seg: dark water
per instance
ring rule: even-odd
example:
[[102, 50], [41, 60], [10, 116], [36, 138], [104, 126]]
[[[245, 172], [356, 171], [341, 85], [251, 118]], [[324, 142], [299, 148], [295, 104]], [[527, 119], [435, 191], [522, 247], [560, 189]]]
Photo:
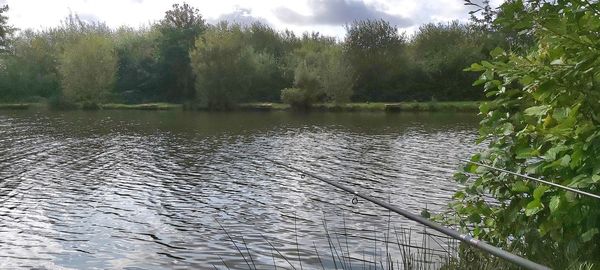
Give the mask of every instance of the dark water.
[[364, 201], [352, 205], [352, 197], [327, 185], [270, 163], [262, 158], [266, 156], [344, 183], [360, 191], [386, 200], [418, 214], [425, 206], [433, 212], [442, 211], [458, 185], [450, 179], [461, 159], [473, 152], [478, 119], [474, 115], [433, 113], [408, 114], [358, 113], [346, 114], [232, 113], [142, 112], [25, 112], [0, 111], [0, 268], [40, 268], [57, 269], [106, 268], [148, 269], [183, 268], [219, 268], [245, 269], [249, 267], [228, 237], [228, 232], [251, 265], [251, 260], [261, 269], [273, 269], [274, 258], [277, 266], [291, 268], [270, 246], [266, 239], [299, 270], [298, 252], [305, 269], [321, 268], [320, 259], [329, 267], [333, 268], [327, 234], [348, 249], [349, 255], [355, 259], [353, 268], [363, 267], [358, 258], [372, 258], [382, 252], [371, 242], [381, 237], [388, 225], [416, 228], [416, 224], [394, 214], [388, 223], [388, 212]]

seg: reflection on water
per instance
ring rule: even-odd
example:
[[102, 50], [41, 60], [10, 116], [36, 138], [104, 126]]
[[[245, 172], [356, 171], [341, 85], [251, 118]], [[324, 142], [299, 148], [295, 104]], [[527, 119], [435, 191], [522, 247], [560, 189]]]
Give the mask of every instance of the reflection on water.
[[[261, 157], [266, 156], [338, 181], [416, 213], [426, 207], [435, 212], [444, 208], [458, 185], [450, 179], [459, 161], [474, 151], [477, 122], [476, 116], [465, 114], [445, 114], [321, 113], [315, 114], [265, 113], [111, 112], [18, 112], [0, 111], [0, 268], [28, 267], [65, 268], [138, 268], [151, 269], [174, 268], [223, 268], [223, 261], [232, 269], [246, 269], [247, 265], [216, 220], [220, 222], [243, 249], [242, 237], [259, 268], [273, 269], [273, 250], [266, 242], [265, 237], [287, 258], [297, 258], [299, 252], [304, 268], [320, 267], [314, 248], [325, 253], [330, 250], [323, 224], [325, 219], [330, 233], [345, 230], [353, 237], [345, 237], [350, 255], [375, 253], [366, 237], [374, 238], [388, 226], [388, 212], [366, 202], [352, 203], [352, 197], [324, 184], [271, 164]], [[391, 218], [393, 226], [416, 227], [414, 223], [392, 214]], [[285, 266], [286, 262], [277, 259], [277, 265]]]

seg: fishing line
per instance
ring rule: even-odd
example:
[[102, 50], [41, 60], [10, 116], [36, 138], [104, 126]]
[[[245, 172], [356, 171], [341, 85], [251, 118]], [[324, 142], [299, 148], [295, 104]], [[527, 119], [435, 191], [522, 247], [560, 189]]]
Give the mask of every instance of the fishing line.
[[530, 180], [542, 183], [556, 187], [573, 192], [578, 194], [600, 199], [600, 195], [598, 195], [583, 191], [565, 186], [544, 180], [532, 177], [528, 175], [518, 173], [488, 165], [478, 162], [476, 162], [464, 159], [459, 159], [461, 161], [473, 164], [487, 168], [506, 173], [510, 174]]

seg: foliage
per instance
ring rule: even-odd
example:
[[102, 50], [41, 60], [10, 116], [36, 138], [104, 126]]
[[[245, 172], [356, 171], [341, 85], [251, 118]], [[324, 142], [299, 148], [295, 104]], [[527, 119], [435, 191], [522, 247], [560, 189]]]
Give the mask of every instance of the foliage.
[[417, 99], [432, 99], [457, 100], [461, 99], [478, 100], [484, 96], [479, 88], [472, 86], [472, 82], [476, 79], [475, 75], [461, 71], [472, 63], [486, 59], [486, 53], [482, 46], [486, 39], [483, 32], [469, 25], [461, 24], [456, 21], [448, 24], [428, 24], [421, 26], [412, 39], [410, 46], [410, 56], [415, 66], [423, 75], [423, 80], [414, 83], [420, 91], [414, 91], [412, 96]]
[[83, 103], [84, 105], [95, 105], [107, 101], [111, 90], [116, 78], [117, 66], [117, 58], [112, 41], [106, 37], [99, 35], [90, 34], [83, 37], [79, 40], [68, 46], [60, 59], [59, 71], [61, 76], [61, 81], [64, 97], [67, 102]]
[[56, 58], [53, 54], [52, 44], [43, 36], [30, 31], [26, 31], [13, 41], [13, 49], [14, 53], [6, 58], [5, 79], [0, 81], [3, 86], [0, 94], [4, 100], [30, 100], [39, 97], [47, 98], [57, 94], [60, 90], [56, 66]]
[[356, 89], [355, 87], [356, 100], [363, 101], [378, 101], [389, 100], [392, 95], [396, 97], [400, 79], [404, 78], [406, 72], [405, 68], [407, 62], [405, 50], [407, 41], [405, 37], [398, 34], [397, 28], [382, 20], [366, 20], [364, 21], [357, 21], [346, 27], [347, 32], [344, 47], [344, 56], [355, 72], [356, 77]]
[[309, 107], [312, 103], [309, 95], [305, 89], [295, 88], [286, 88], [281, 91], [281, 98], [282, 102], [290, 105], [294, 109], [305, 109]]
[[[563, 185], [600, 194], [600, 40], [597, 35], [600, 30], [600, 7], [597, 2], [579, 1], [546, 2], [542, 1], [512, 1], [504, 4], [496, 21], [498, 25], [534, 35], [537, 45], [526, 54], [498, 49], [492, 51], [493, 61], [483, 61], [470, 67], [471, 71], [483, 72], [475, 84], [484, 86], [486, 95], [493, 100], [481, 104], [480, 111], [483, 116], [480, 141], [488, 143], [488, 149], [472, 157], [473, 161], [481, 162]], [[533, 182], [508, 174], [495, 172], [476, 165], [467, 165], [464, 173], [457, 174], [457, 180], [463, 183], [470, 179], [465, 190], [456, 193], [453, 207], [465, 226], [471, 228], [474, 235], [557, 269], [563, 269], [579, 265], [600, 263], [600, 201], [550, 186]], [[485, 199], [492, 195], [493, 200]]]
[[[505, 36], [501, 28], [491, 27], [485, 31], [476, 25], [446, 24], [423, 26], [410, 40], [395, 27], [382, 20], [355, 21], [347, 27], [348, 32], [344, 41], [312, 32], [297, 36], [289, 30], [277, 31], [268, 25], [256, 23], [238, 27], [235, 50], [241, 55], [222, 55], [230, 61], [234, 58], [243, 66], [231, 67], [223, 65], [209, 67], [240, 76], [232, 82], [217, 83], [220, 87], [226, 84], [241, 85], [230, 98], [226, 91], [221, 94], [223, 106], [231, 107], [238, 102], [279, 102], [282, 88], [299, 88], [295, 83], [299, 77], [313, 82], [311, 89], [306, 89], [306, 103], [333, 102], [339, 104], [350, 102], [378, 101], [385, 102], [476, 100], [482, 97], [481, 90], [470, 86], [471, 76], [460, 71], [469, 63], [487, 58], [488, 52], [500, 43], [507, 48], [501, 41]], [[15, 101], [34, 102], [59, 100], [62, 92], [58, 66], [62, 56], [86, 35], [100, 35], [112, 41], [118, 60], [117, 78], [109, 94], [112, 100], [123, 103], [162, 102], [186, 103], [186, 107], [199, 100], [207, 106], [208, 98], [196, 95], [208, 91], [208, 82], [216, 83], [227, 76], [203, 69], [203, 76], [198, 83], [194, 72], [190, 57], [198, 41], [219, 31], [219, 25], [207, 25], [196, 8], [184, 3], [174, 5], [159, 22], [137, 29], [126, 27], [111, 29], [106, 24], [82, 21], [76, 14], [69, 15], [60, 26], [37, 31], [23, 30], [10, 38], [10, 50], [0, 55], [0, 101], [11, 102]], [[7, 20], [0, 14], [0, 28], [7, 29]], [[205, 51], [204, 55], [223, 53], [218, 50], [214, 52]], [[197, 85], [204, 85], [203, 91], [195, 91]], [[212, 93], [221, 92], [218, 87]]]
[[8, 5], [3, 5], [5, 6], [0, 6], [0, 53], [6, 52], [8, 49], [9, 43], [9, 39], [14, 31], [14, 27], [13, 29], [9, 24], [8, 26], [8, 17], [4, 15], [9, 9]]
[[261, 23], [253, 23], [249, 27], [241, 29], [243, 33], [246, 46], [252, 47], [253, 51], [256, 53], [254, 62], [255, 66], [251, 92], [248, 97], [249, 101], [279, 101], [279, 90], [290, 85], [293, 80], [293, 72], [286, 73], [286, 56], [291, 55], [290, 51], [294, 48], [296, 41], [295, 36], [277, 32], [272, 28]]
[[290, 61], [290, 66], [295, 64], [294, 77], [294, 88], [288, 91], [282, 92], [282, 97], [291, 96], [292, 98], [282, 98], [282, 101], [298, 108], [304, 109], [309, 107], [313, 103], [321, 101], [332, 101], [339, 104], [349, 102], [352, 94], [353, 80], [351, 77], [352, 72], [342, 57], [342, 47], [330, 38], [323, 37], [317, 34], [312, 35], [304, 35], [300, 43], [300, 47], [295, 50]]
[[494, 21], [497, 15], [497, 11], [490, 6], [490, 0], [475, 1], [471, 0], [465, 0], [465, 5], [473, 7], [475, 8], [469, 12], [471, 21], [475, 24], [473, 25], [478, 28], [487, 32], [491, 32], [496, 28], [494, 25]]
[[160, 74], [159, 83], [163, 98], [169, 101], [176, 101], [193, 100], [195, 96], [194, 85], [194, 79], [190, 63], [189, 52], [194, 49], [194, 45], [197, 38], [205, 31], [206, 27], [205, 23], [198, 9], [194, 8], [186, 3], [182, 5], [174, 4], [171, 10], [167, 11], [164, 18], [157, 26], [161, 35], [157, 38], [158, 52], [158, 74]]
[[244, 37], [240, 25], [230, 25], [226, 23], [222, 23], [217, 26], [208, 30], [202, 37], [197, 39], [196, 44], [196, 49], [192, 51], [190, 55], [193, 69], [196, 79], [196, 87], [199, 101], [205, 106], [211, 109], [230, 109], [240, 102], [244, 101], [252, 83], [252, 76], [255, 71], [256, 54], [251, 47], [244, 46]]
[[114, 91], [118, 98], [127, 103], [137, 103], [158, 100], [160, 99], [160, 93], [157, 87], [159, 76], [157, 69], [157, 63], [158, 53], [154, 42], [160, 34], [156, 28], [145, 28], [138, 30], [121, 26], [114, 35], [115, 45], [116, 52], [119, 60], [118, 73]]
[[322, 75], [322, 81], [321, 83], [326, 96], [327, 96], [328, 100], [338, 104], [342, 104], [350, 102], [353, 92], [354, 81], [353, 76], [354, 75], [352, 70], [342, 56], [342, 52], [341, 47], [337, 46], [329, 49], [325, 57], [326, 61]]
[[109, 104], [104, 104], [100, 107], [104, 110], [139, 110], [152, 111], [173, 110], [182, 109], [182, 105], [177, 104], [161, 103], [152, 103], [136, 104], [130, 105], [132, 104], [116, 104], [113, 103]]

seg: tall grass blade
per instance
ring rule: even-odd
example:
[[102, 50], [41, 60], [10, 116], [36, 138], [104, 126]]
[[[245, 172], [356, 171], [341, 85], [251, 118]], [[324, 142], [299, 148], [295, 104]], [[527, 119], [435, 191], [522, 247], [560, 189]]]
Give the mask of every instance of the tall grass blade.
[[254, 261], [247, 244], [243, 236], [241, 236], [242, 242], [243, 243], [245, 247], [249, 257], [251, 261], [254, 268], [255, 269], [257, 269]]
[[272, 245], [272, 244], [265, 236], [261, 234], [261, 235], [265, 240], [271, 247], [272, 248], [289, 264], [292, 268], [296, 270], [295, 266], [276, 248]]
[[296, 249], [299, 263], [300, 265], [301, 270], [303, 270], [302, 262], [300, 257], [300, 253], [298, 239], [297, 224], [297, 220], [296, 213], [294, 213], [294, 229], [296, 245]]
[[319, 262], [322, 267], [323, 270], [325, 270], [325, 267], [322, 261], [318, 251], [316, 247], [316, 245], [313, 241], [313, 246]]
[[216, 219], [215, 220], [226, 234], [237, 250], [239, 254], [240, 254], [247, 265], [248, 265], [249, 269], [252, 269], [251, 265], [249, 263], [243, 253], [233, 239], [229, 233], [220, 222]]

